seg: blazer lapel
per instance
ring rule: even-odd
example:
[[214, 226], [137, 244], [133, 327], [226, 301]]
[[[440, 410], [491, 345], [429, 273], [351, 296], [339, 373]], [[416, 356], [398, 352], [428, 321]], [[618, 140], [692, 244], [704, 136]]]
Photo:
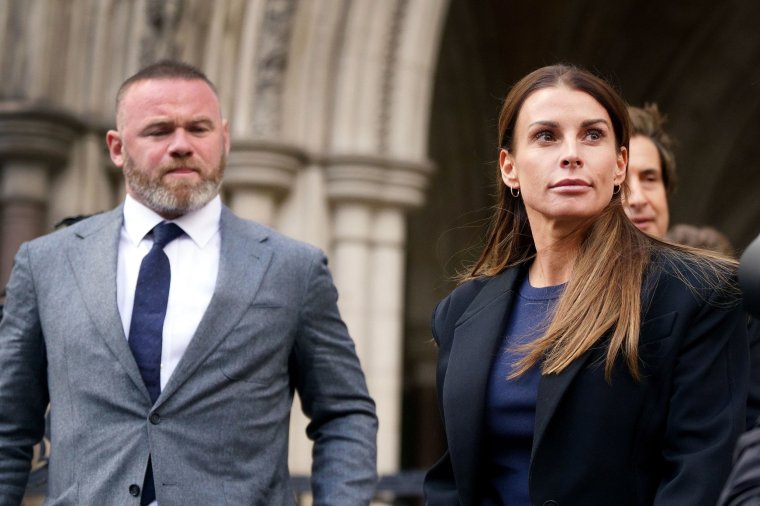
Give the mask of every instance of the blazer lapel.
[[478, 459], [482, 441], [484, 407], [489, 374], [494, 355], [497, 351], [502, 340], [506, 319], [511, 310], [516, 283], [522, 271], [519, 267], [507, 270], [495, 277], [485, 285], [456, 323], [443, 392], [443, 401], [449, 449], [458, 483], [468, 490], [460, 490], [462, 497], [474, 497], [474, 488], [477, 482]]
[[90, 317], [98, 331], [113, 354], [138, 388], [144, 392], [145, 396], [149, 399], [149, 395], [141, 377], [125, 336], [116, 298], [117, 290], [116, 281], [117, 263], [120, 235], [123, 219], [122, 205], [106, 214], [93, 218], [76, 231], [76, 240], [67, 247], [66, 254], [71, 268], [74, 274], [78, 288]]
[[222, 211], [220, 224], [221, 242], [219, 269], [215, 290], [208, 307], [194, 335], [180, 361], [157, 401], [158, 406], [182, 385], [233, 329], [243, 314], [249, 307], [259, 287], [271, 260], [272, 250], [266, 243], [268, 235], [264, 227], [258, 227], [235, 216], [225, 207]]
[[563, 395], [572, 381], [585, 366], [591, 355], [591, 350], [589, 350], [573, 362], [564, 370], [558, 374], [542, 375], [539, 384], [536, 405], [536, 409], [533, 441], [532, 446], [531, 459], [532, 461], [537, 449], [540, 444], [549, 422], [554, 414]]

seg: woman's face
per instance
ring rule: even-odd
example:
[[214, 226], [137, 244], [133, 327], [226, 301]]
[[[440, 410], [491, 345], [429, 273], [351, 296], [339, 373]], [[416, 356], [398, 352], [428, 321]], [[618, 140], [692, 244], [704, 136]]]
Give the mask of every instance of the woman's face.
[[628, 154], [623, 146], [617, 150], [615, 135], [609, 115], [603, 106], [587, 93], [560, 85], [535, 91], [525, 101], [517, 117], [511, 151], [501, 150], [500, 163], [503, 182], [510, 187], [520, 191], [534, 235], [545, 228], [572, 227], [587, 219], [599, 215], [610, 202], [614, 186], [624, 182]]

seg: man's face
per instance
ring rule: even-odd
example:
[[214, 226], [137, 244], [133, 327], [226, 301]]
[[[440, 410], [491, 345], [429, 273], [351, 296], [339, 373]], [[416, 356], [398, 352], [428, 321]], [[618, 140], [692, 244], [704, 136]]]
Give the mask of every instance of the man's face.
[[215, 197], [221, 184], [229, 144], [227, 123], [222, 119], [219, 102], [213, 90], [203, 80], [167, 79], [149, 79], [134, 83], [126, 90], [117, 112], [117, 131], [108, 131], [107, 141], [112, 161], [124, 171], [127, 192], [134, 198], [167, 219], [175, 218], [201, 207]]
[[627, 180], [630, 192], [624, 202], [626, 214], [639, 229], [657, 238], [662, 238], [668, 230], [669, 216], [667, 194], [663, 178], [661, 161], [656, 147], [653, 141], [646, 136], [636, 135], [631, 138], [630, 143], [629, 160]]

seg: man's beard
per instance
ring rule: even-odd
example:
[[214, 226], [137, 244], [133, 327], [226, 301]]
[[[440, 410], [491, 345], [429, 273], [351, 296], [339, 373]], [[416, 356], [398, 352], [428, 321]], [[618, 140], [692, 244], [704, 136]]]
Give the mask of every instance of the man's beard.
[[[128, 188], [136, 199], [157, 213], [165, 217], [177, 217], [201, 208], [210, 201], [218, 194], [221, 184], [226, 162], [226, 154], [222, 153], [218, 166], [211, 170], [209, 174], [204, 174], [199, 167], [186, 160], [179, 160], [175, 163], [158, 167], [152, 175], [137, 170], [131, 157], [125, 152], [123, 170]], [[201, 179], [198, 183], [180, 180], [170, 181], [164, 181], [164, 176], [170, 171], [179, 168], [189, 168], [196, 170]]]

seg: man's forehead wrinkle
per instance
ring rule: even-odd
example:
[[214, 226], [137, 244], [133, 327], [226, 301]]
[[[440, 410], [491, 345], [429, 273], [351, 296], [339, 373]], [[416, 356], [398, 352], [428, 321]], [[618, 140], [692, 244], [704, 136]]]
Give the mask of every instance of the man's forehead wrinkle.
[[146, 117], [142, 122], [142, 126], [157, 126], [161, 125], [170, 126], [183, 126], [203, 124], [213, 125], [214, 123], [212, 118], [205, 114], [201, 114], [188, 118], [182, 118], [175, 115], [161, 115]]
[[[147, 108], [176, 112], [177, 108], [191, 110], [200, 108], [207, 109], [211, 103], [214, 110], [212, 115], [207, 111], [201, 113], [209, 116], [217, 116], [220, 122], [223, 117], [219, 100], [215, 91], [202, 81], [177, 79], [154, 79], [135, 82], [126, 89], [119, 105], [119, 115], [129, 109], [135, 109], [138, 113], [142, 112]], [[192, 95], [192, 100], [186, 100], [181, 97], [185, 95]]]

